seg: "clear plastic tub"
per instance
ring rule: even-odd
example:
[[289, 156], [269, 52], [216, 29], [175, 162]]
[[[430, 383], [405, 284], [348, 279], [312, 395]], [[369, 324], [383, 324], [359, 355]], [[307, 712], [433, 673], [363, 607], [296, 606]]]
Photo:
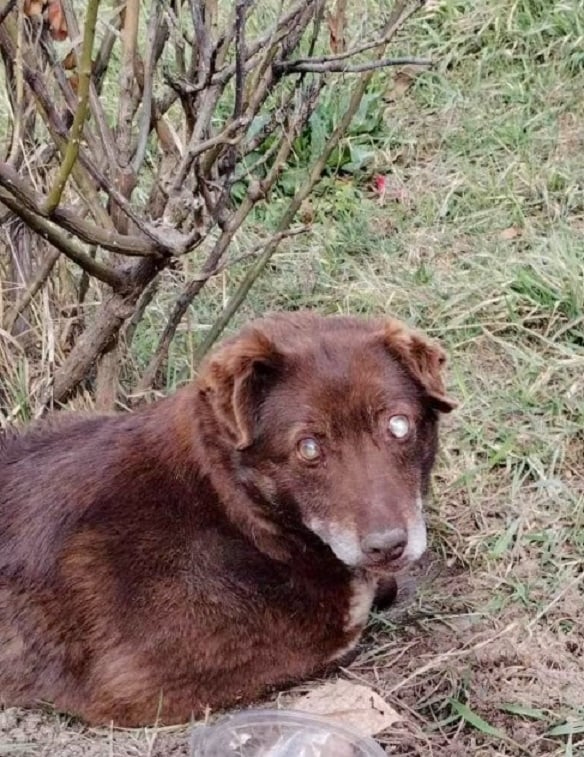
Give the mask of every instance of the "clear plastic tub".
[[213, 725], [196, 727], [192, 736], [191, 757], [384, 757], [385, 753], [375, 741], [329, 719], [291, 710], [265, 710], [257, 709], [237, 713], [223, 718]]

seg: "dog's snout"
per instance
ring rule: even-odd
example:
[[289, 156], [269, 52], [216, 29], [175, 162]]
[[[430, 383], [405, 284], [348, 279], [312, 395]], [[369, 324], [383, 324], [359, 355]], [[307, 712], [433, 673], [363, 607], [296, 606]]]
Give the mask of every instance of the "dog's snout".
[[372, 534], [365, 537], [362, 542], [362, 550], [367, 559], [373, 562], [378, 562], [399, 559], [403, 554], [407, 545], [408, 537], [406, 530], [401, 528], [397, 528], [386, 531]]

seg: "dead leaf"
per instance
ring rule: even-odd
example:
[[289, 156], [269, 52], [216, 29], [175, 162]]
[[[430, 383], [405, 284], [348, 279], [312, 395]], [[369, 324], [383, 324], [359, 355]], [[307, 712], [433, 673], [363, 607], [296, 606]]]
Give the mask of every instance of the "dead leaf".
[[504, 230], [499, 233], [499, 237], [501, 240], [508, 241], [515, 239], [522, 236], [523, 231], [520, 227], [512, 226]]
[[72, 70], [76, 68], [77, 64], [77, 60], [75, 51], [71, 50], [63, 60], [62, 65], [65, 70]]
[[336, 722], [352, 728], [363, 736], [372, 736], [384, 730], [393, 724], [402, 720], [401, 716], [392, 708], [372, 689], [365, 685], [353, 683], [343, 679], [332, 682], [328, 682], [314, 689], [307, 694], [295, 699], [289, 706], [293, 709], [308, 712], [314, 715], [324, 716]]
[[25, 0], [23, 8], [25, 15], [31, 17], [43, 14], [42, 13], [44, 4], [45, 4], [46, 0]]
[[51, 0], [48, 4], [47, 20], [52, 38], [58, 41], [64, 41], [68, 36], [68, 29], [63, 9], [60, 0]]
[[414, 65], [410, 65], [397, 70], [383, 98], [386, 103], [394, 102], [405, 95], [420, 74], [421, 73], [428, 70], [428, 66]]
[[337, 0], [334, 12], [327, 12], [327, 22], [329, 30], [330, 44], [331, 51], [335, 54], [343, 53], [346, 48], [345, 32], [346, 26], [346, 14], [347, 0]]

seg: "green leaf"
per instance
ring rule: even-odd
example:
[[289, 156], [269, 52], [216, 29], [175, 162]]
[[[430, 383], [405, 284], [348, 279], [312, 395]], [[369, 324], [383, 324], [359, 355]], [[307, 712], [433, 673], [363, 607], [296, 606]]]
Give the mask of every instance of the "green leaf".
[[504, 739], [508, 738], [505, 733], [490, 724], [475, 713], [466, 705], [454, 699], [449, 698], [449, 703], [455, 711], [463, 720], [474, 728], [487, 735], [493, 737]]
[[584, 733], [584, 719], [571, 722], [566, 722], [553, 727], [545, 734], [551, 736], [567, 736], [582, 733]]
[[496, 541], [491, 551], [493, 556], [500, 557], [508, 551], [514, 540], [520, 525], [521, 518], [515, 519]]
[[498, 706], [498, 709], [517, 715], [538, 720], [545, 720], [547, 716], [544, 711], [528, 707], [520, 704], [510, 703], [506, 703]]

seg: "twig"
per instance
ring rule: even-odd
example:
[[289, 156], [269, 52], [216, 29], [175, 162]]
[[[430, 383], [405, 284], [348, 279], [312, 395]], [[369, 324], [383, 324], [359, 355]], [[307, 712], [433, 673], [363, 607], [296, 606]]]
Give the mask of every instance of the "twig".
[[[369, 71], [362, 75], [352, 94], [347, 108], [335, 130], [327, 141], [320, 156], [314, 163], [306, 180], [293, 197], [277, 225], [278, 230], [285, 230], [293, 220], [302, 203], [310, 193], [320, 177], [328, 159], [340, 140], [358, 109], [373, 74]], [[210, 347], [222, 332], [245, 299], [249, 291], [266, 266], [278, 245], [269, 242], [264, 251], [248, 271], [230, 299], [228, 303], [195, 353], [194, 357], [195, 363], [200, 362]], [[407, 0], [403, 0], [396, 4], [385, 31], [388, 42], [403, 24], [418, 8], [409, 6]]]
[[548, 604], [544, 606], [530, 622], [527, 627], [528, 632], [531, 634], [535, 627], [544, 616], [548, 614], [551, 609], [558, 603], [565, 593], [574, 588], [584, 580], [584, 572], [580, 572], [567, 583], [560, 590]]
[[[112, 174], [116, 164], [115, 146], [113, 134], [105, 114], [93, 79], [91, 79], [89, 86], [89, 102], [92, 118], [96, 126], [97, 132], [102, 145], [99, 157], [104, 156], [109, 170]], [[72, 0], [60, 0], [61, 6], [64, 12], [70, 38], [76, 47], [76, 57], [80, 55], [83, 41]], [[90, 139], [93, 147], [92, 131], [88, 130], [86, 124], [85, 135]]]
[[[64, 206], [55, 208], [50, 218], [82, 240], [90, 244], [98, 245], [108, 250], [130, 256], [146, 257], [151, 256], [159, 257], [163, 254], [164, 248], [143, 238], [139, 237], [120, 234], [110, 229], [103, 229], [92, 223], [81, 218], [71, 209]], [[23, 217], [21, 211], [26, 209], [36, 217], [47, 221], [47, 215], [36, 195], [26, 182], [7, 164], [0, 162], [0, 186], [4, 187], [18, 202], [13, 207], [2, 197], [3, 201], [18, 215]], [[43, 223], [39, 219], [35, 226], [35, 230], [42, 234]]]
[[115, 290], [123, 290], [127, 284], [126, 278], [116, 271], [91, 258], [82, 245], [67, 236], [61, 227], [33, 211], [20, 202], [10, 193], [0, 190], [0, 200], [24, 221], [27, 225], [57, 248], [91, 275], [97, 278], [110, 286]]
[[24, 41], [23, 37], [24, 21], [24, 8], [20, 7], [17, 14], [16, 25], [16, 52], [14, 60], [15, 97], [14, 110], [14, 121], [11, 146], [8, 161], [11, 165], [15, 164], [19, 153], [22, 136], [24, 112], [24, 92], [23, 69], [23, 49]]
[[2, 24], [9, 14], [13, 11], [17, 4], [17, 0], [8, 0], [5, 6], [0, 11], [0, 25]]
[[376, 49], [385, 45], [392, 39], [393, 31], [388, 35], [384, 35], [372, 41], [356, 47], [350, 48], [334, 55], [314, 56], [298, 58], [291, 62], [292, 64], [307, 63], [323, 63], [334, 62], [353, 58], [361, 53]]
[[118, 38], [122, 22], [122, 13], [124, 6], [120, 4], [117, 9], [114, 20], [110, 20], [107, 26], [93, 64], [93, 70], [96, 94], [100, 95], [105, 75], [108, 68], [114, 46]]
[[125, 16], [122, 31], [122, 58], [120, 68], [119, 82], [118, 111], [116, 137], [118, 152], [118, 161], [122, 168], [127, 168], [130, 163], [132, 153], [131, 144], [131, 135], [133, 115], [132, 102], [132, 90], [134, 82], [134, 71], [139, 22], [140, 4], [139, 0], [127, 0], [125, 7]]
[[131, 164], [132, 171], [137, 174], [141, 167], [145, 156], [148, 139], [152, 124], [153, 77], [156, 60], [155, 42], [161, 19], [161, 4], [156, 1], [151, 9], [151, 14], [148, 27], [148, 40], [143, 69], [142, 106], [139, 122], [137, 144]]
[[332, 61], [328, 62], [321, 62], [317, 61], [311, 62], [278, 61], [273, 64], [275, 69], [281, 73], [296, 73], [301, 72], [324, 73], [334, 72], [337, 73], [362, 73], [393, 66], [410, 65], [428, 66], [432, 65], [432, 60], [425, 58], [389, 58], [358, 64], [349, 64]]
[[91, 73], [91, 59], [97, 19], [99, 0], [88, 0], [83, 37], [83, 45], [79, 64], [78, 99], [78, 106], [75, 113], [63, 161], [56, 176], [54, 184], [44, 204], [44, 210], [49, 216], [59, 204], [68, 178], [79, 154], [79, 147], [87, 114]]
[[148, 306], [152, 301], [157, 293], [158, 287], [159, 279], [153, 279], [149, 285], [143, 291], [132, 315], [125, 327], [123, 333], [123, 340], [126, 350], [131, 346], [136, 330]]
[[190, 155], [193, 159], [199, 156], [205, 152], [215, 147], [225, 145], [233, 145], [238, 143], [241, 139], [241, 135], [233, 136], [240, 130], [248, 126], [249, 122], [249, 117], [240, 117], [235, 120], [228, 123], [223, 131], [215, 136], [201, 142], [194, 146]]
[[[136, 390], [138, 394], [142, 393], [151, 387], [155, 380], [178, 326], [190, 304], [202, 289], [208, 276], [220, 263], [235, 233], [255, 205], [265, 197], [276, 181], [292, 149], [294, 141], [304, 123], [304, 115], [310, 112], [312, 101], [309, 93], [301, 104], [301, 110], [285, 131], [277, 154], [267, 175], [262, 181], [252, 180], [247, 193], [235, 214], [231, 217], [208, 256], [201, 270], [201, 275], [195, 280], [190, 281], [176, 302], [154, 352]], [[267, 243], [271, 255], [279, 242], [278, 234], [286, 231], [293, 219], [295, 210], [285, 223], [280, 224], [274, 238]], [[315, 83], [313, 92], [319, 92], [319, 86]], [[328, 153], [322, 165], [324, 166], [328, 158]], [[264, 259], [265, 251], [259, 259]], [[317, 181], [315, 177], [311, 186]]]
[[[220, 317], [216, 319], [200, 344], [195, 351], [193, 357], [193, 362], [196, 367], [215, 342], [222, 332], [229, 321], [241, 304], [242, 300], [231, 298], [228, 305], [222, 312]], [[309, 228], [305, 226], [297, 230], [282, 231], [274, 235], [266, 242], [260, 243], [252, 254], [257, 255], [258, 252], [263, 252], [258, 262], [262, 260], [265, 256], [271, 257], [277, 248], [282, 239], [302, 233], [306, 232]], [[236, 263], [237, 259], [234, 259], [230, 264]], [[244, 256], [249, 257], [252, 253], [250, 252]], [[257, 265], [257, 261], [252, 268], [252, 271]], [[262, 264], [260, 270], [264, 267]]]
[[205, 273], [201, 273], [190, 277], [190, 281], [195, 282], [202, 282], [204, 283], [236, 264], [243, 261], [256, 256], [260, 252], [265, 249], [268, 244], [275, 243], [277, 244], [284, 239], [299, 235], [307, 232], [310, 227], [305, 225], [297, 228], [291, 229], [272, 235], [269, 240], [263, 240], [245, 252], [221, 263], [216, 268]]
[[233, 118], [238, 120], [242, 112], [245, 70], [244, 62], [245, 60], [245, 22], [246, 0], [237, 0], [235, 14], [236, 21], [235, 44], [235, 92]]
[[9, 311], [6, 318], [6, 329], [11, 332], [18, 318], [28, 306], [41, 287], [45, 284], [61, 254], [60, 250], [55, 248], [48, 251], [44, 259], [36, 272], [35, 276], [29, 284], [26, 290], [15, 304]]

